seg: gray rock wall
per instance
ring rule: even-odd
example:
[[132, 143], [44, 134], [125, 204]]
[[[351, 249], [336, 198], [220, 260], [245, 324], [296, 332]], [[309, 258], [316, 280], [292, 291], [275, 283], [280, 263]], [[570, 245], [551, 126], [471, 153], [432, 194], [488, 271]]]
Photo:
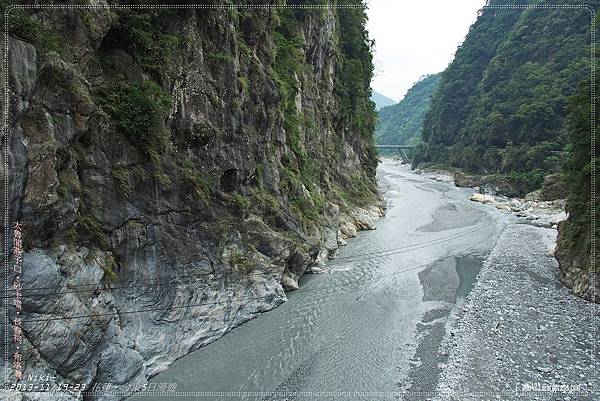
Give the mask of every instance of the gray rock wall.
[[[97, 383], [140, 385], [183, 355], [213, 341], [240, 324], [286, 301], [285, 289], [297, 289], [299, 277], [310, 267], [334, 256], [338, 246], [360, 229], [374, 229], [374, 220], [381, 214], [374, 181], [372, 137], [348, 124], [340, 106], [344, 101], [336, 90], [341, 58], [348, 57], [339, 46], [338, 12], [331, 9], [293, 16], [304, 67], [295, 74], [295, 117], [283, 108], [285, 86], [274, 72], [274, 62], [286, 50], [274, 39], [280, 18], [290, 18], [273, 9], [251, 10], [141, 11], [130, 13], [118, 10], [45, 10], [26, 11], [40, 33], [14, 31], [9, 40], [9, 92], [11, 124], [9, 140], [9, 222], [23, 221], [25, 252], [23, 271], [25, 376], [49, 372], [57, 383], [80, 383], [89, 391]], [[60, 51], [47, 49], [53, 31], [62, 39]], [[104, 394], [87, 392], [86, 399], [104, 399]], [[82, 398], [82, 394], [64, 394], [64, 399]], [[163, 93], [169, 106], [162, 112]], [[120, 386], [122, 397], [130, 391]], [[23, 398], [43, 397], [32, 393]], [[360, 188], [362, 197], [352, 196]]]

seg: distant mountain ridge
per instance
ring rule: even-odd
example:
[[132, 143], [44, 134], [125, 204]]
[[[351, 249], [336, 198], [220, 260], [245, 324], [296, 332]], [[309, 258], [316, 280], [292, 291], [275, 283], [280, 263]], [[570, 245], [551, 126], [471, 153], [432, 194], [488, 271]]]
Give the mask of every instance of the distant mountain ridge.
[[396, 104], [382, 108], [379, 112], [379, 117], [375, 132], [375, 139], [378, 144], [399, 145], [413, 145], [421, 142], [421, 136], [423, 128], [423, 123], [425, 115], [430, 106], [432, 96], [440, 81], [441, 73], [428, 75], [423, 77], [409, 89], [403, 100]]
[[371, 100], [375, 103], [376, 107], [376, 109], [378, 112], [381, 108], [392, 105], [396, 104], [398, 103], [394, 100], [385, 96], [378, 92], [374, 90], [372, 91]]

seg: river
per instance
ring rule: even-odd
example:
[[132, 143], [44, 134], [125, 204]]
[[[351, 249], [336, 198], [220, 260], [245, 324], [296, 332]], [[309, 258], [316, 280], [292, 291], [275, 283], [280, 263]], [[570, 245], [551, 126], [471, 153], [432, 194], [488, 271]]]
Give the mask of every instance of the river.
[[331, 274], [303, 275], [300, 289], [289, 293], [289, 300], [281, 306], [242, 325], [215, 342], [176, 361], [170, 368], [150, 380], [156, 383], [176, 382], [179, 396], [162, 395], [155, 400], [181, 399], [181, 395], [233, 400], [307, 400], [372, 399], [382, 400], [393, 399], [402, 391], [425, 395], [435, 389], [442, 363], [436, 351], [458, 306], [473, 284], [484, 259], [494, 245], [500, 231], [510, 217], [492, 208], [467, 200], [472, 190], [456, 188], [452, 184], [430, 180], [386, 159], [378, 168], [378, 181], [387, 201], [387, 212], [373, 231], [362, 232], [341, 249], [338, 256], [327, 264]]

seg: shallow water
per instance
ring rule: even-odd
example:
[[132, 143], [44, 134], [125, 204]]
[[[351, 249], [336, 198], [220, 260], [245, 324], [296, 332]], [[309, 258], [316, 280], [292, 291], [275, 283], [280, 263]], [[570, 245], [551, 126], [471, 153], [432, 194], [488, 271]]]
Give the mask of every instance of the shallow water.
[[[328, 263], [332, 274], [305, 275], [301, 281], [301, 288], [288, 294], [289, 300], [279, 307], [237, 328], [219, 340], [181, 359], [150, 381], [178, 383], [177, 391], [201, 398], [236, 400], [282, 400], [397, 399], [393, 393], [400, 391], [430, 391], [436, 387], [438, 358], [432, 352], [439, 342], [448, 316], [473, 285], [484, 257], [493, 245], [502, 223], [495, 210], [467, 201], [470, 191], [426, 179], [390, 162], [383, 162], [378, 171], [379, 182], [388, 200], [387, 215], [378, 222], [378, 230], [361, 233], [341, 250], [337, 258]], [[164, 395], [153, 399], [176, 400], [182, 397]]]
[[465, 298], [473, 287], [479, 272], [483, 264], [484, 258], [472, 255], [456, 257], [456, 271], [459, 277], [460, 282], [456, 292], [456, 297], [459, 302]]

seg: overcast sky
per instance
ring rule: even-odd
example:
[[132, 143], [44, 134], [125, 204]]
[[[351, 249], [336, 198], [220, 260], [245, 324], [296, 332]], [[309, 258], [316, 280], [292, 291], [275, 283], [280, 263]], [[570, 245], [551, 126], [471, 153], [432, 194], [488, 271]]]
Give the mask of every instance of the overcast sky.
[[375, 40], [375, 75], [372, 85], [374, 90], [397, 101], [401, 99], [409, 88], [423, 75], [440, 72], [449, 64], [458, 45], [463, 41], [471, 24], [476, 20], [477, 12], [484, 4], [486, 0], [367, 0], [369, 21], [367, 26], [371, 38]]

